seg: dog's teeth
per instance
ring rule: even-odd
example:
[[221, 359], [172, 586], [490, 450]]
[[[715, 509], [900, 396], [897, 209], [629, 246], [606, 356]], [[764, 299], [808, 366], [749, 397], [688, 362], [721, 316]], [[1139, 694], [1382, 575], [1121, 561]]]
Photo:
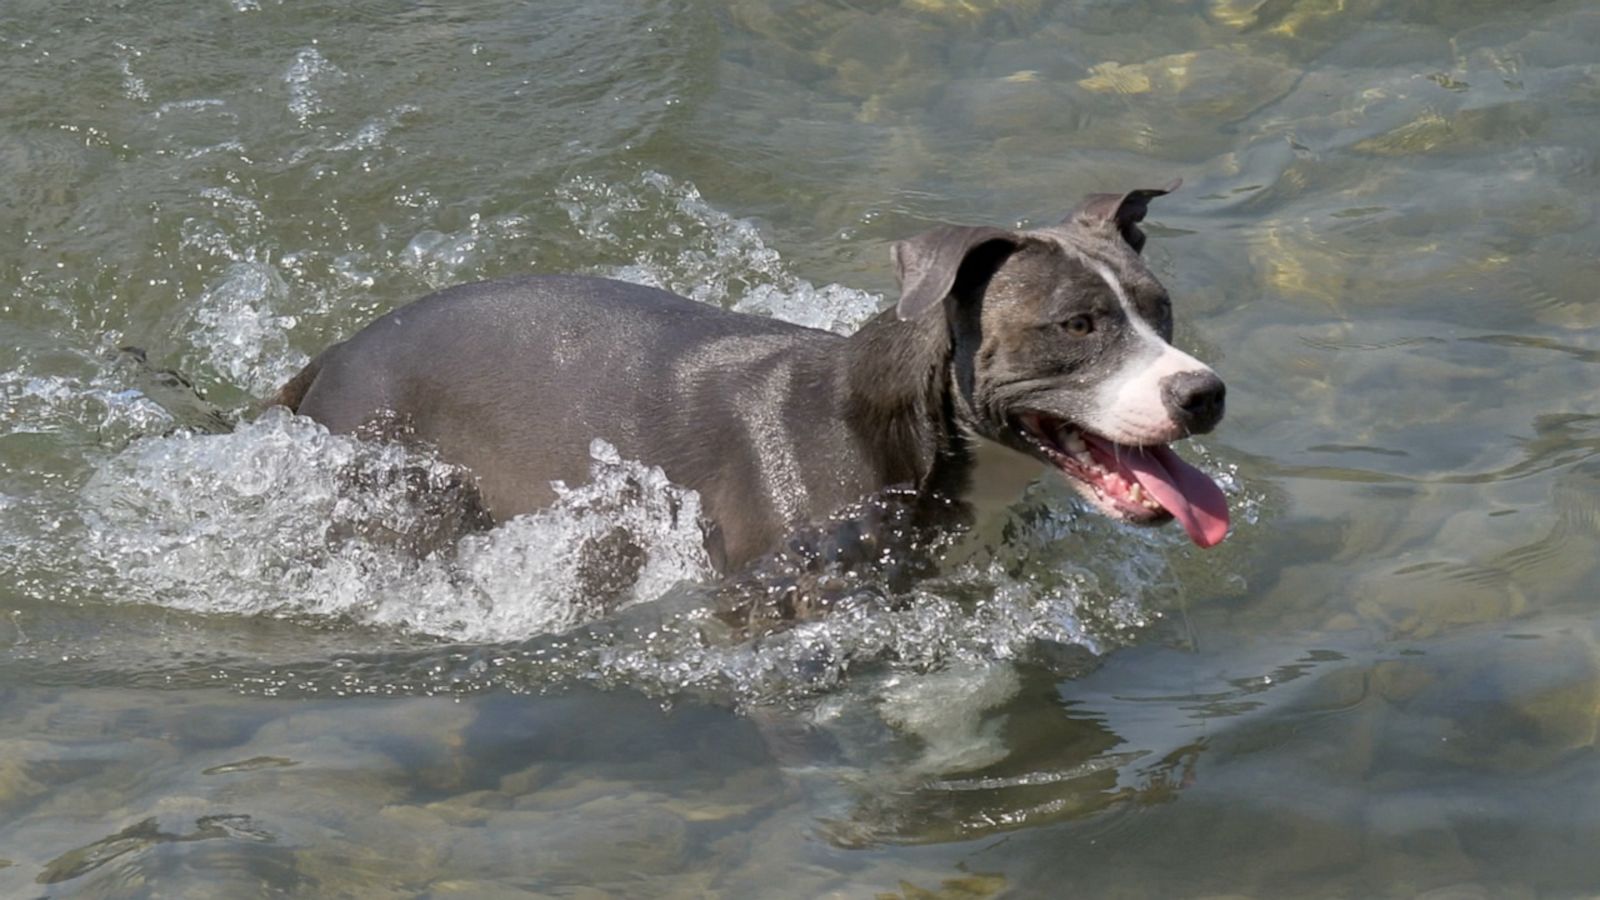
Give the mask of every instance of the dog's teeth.
[[1136, 503], [1143, 503], [1145, 500], [1143, 489], [1141, 485], [1136, 483], [1130, 489], [1128, 493], [1129, 498]]
[[1079, 454], [1083, 453], [1087, 450], [1087, 446], [1081, 436], [1075, 431], [1070, 431], [1065, 433], [1062, 439], [1062, 446], [1068, 451], [1074, 454]]

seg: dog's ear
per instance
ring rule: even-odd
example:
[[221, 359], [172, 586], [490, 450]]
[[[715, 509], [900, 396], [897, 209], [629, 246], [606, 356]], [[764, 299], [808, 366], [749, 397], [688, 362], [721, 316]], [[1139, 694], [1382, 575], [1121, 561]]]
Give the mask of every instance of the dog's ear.
[[1150, 200], [1177, 190], [1183, 181], [1179, 178], [1160, 189], [1141, 189], [1122, 194], [1090, 194], [1081, 205], [1063, 220], [1062, 225], [1077, 225], [1090, 228], [1099, 228], [1113, 225], [1125, 241], [1136, 253], [1141, 252], [1146, 240], [1144, 233], [1136, 225], [1145, 218]]
[[954, 226], [946, 225], [909, 239], [896, 242], [892, 248], [892, 256], [901, 290], [896, 312], [900, 320], [915, 319], [939, 304], [954, 288], [963, 265], [978, 248], [996, 242], [1015, 247], [1020, 239], [1016, 232], [991, 226]]

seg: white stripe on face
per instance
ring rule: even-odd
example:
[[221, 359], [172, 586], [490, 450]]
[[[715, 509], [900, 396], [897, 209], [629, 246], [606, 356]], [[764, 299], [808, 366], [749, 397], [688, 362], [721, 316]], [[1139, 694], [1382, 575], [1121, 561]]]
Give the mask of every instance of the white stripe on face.
[[1093, 406], [1083, 424], [1087, 429], [1115, 442], [1135, 445], [1170, 441], [1182, 435], [1182, 427], [1170, 417], [1162, 395], [1162, 383], [1168, 377], [1181, 373], [1214, 374], [1205, 364], [1167, 343], [1150, 325], [1132, 304], [1122, 284], [1107, 265], [1086, 257], [1085, 263], [1102, 279], [1117, 298], [1133, 331], [1136, 347], [1118, 371], [1111, 374], [1096, 390]]

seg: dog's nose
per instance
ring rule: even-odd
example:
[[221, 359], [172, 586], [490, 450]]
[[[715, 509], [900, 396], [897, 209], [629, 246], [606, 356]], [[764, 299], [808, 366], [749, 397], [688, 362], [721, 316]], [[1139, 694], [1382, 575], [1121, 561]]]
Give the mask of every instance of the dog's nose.
[[1164, 379], [1162, 385], [1163, 402], [1172, 418], [1188, 434], [1201, 434], [1211, 431], [1223, 417], [1225, 402], [1225, 385], [1219, 377], [1210, 371], [1177, 373]]

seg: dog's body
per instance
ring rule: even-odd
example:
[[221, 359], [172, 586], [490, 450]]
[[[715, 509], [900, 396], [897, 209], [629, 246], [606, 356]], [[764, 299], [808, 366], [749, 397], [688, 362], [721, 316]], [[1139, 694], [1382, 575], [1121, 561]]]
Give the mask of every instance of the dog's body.
[[491, 516], [498, 522], [552, 502], [552, 480], [580, 481], [587, 477], [590, 439], [603, 437], [627, 457], [662, 467], [672, 481], [697, 490], [718, 534], [709, 542], [721, 568], [735, 568], [778, 544], [788, 531], [889, 486], [912, 486], [932, 510], [1004, 504], [1045, 467], [1060, 469], [1093, 504], [1119, 518], [1152, 523], [1175, 513], [1197, 543], [1208, 547], [1226, 533], [1226, 506], [1215, 486], [1164, 447], [1165, 442], [1210, 429], [1222, 415], [1222, 385], [1209, 368], [1169, 345], [1171, 321], [1165, 293], [1137, 256], [1144, 237], [1135, 226], [1154, 191], [1095, 196], [1059, 227], [1034, 231], [947, 227], [895, 246], [901, 301], [848, 338], [765, 318], [731, 313], [652, 288], [595, 278], [535, 277], [449, 288], [388, 314], [321, 355], [281, 391], [276, 400], [341, 432], [386, 419], [472, 471]]
[[699, 490], [706, 511], [722, 532], [726, 561], [737, 565], [778, 542], [786, 527], [821, 517], [885, 484], [916, 481], [927, 465], [915, 447], [896, 447], [879, 454], [849, 427], [844, 412], [851, 378], [875, 377], [840, 359], [844, 338], [768, 318], [734, 314], [657, 289], [594, 278], [533, 277], [450, 288], [387, 315], [317, 360], [315, 378], [296, 409], [339, 431], [355, 431], [383, 409], [401, 413], [404, 427], [474, 473], [485, 503], [497, 521], [540, 508], [554, 501], [551, 480], [577, 484], [588, 478], [591, 438], [602, 437], [626, 457], [661, 466], [674, 482]]

